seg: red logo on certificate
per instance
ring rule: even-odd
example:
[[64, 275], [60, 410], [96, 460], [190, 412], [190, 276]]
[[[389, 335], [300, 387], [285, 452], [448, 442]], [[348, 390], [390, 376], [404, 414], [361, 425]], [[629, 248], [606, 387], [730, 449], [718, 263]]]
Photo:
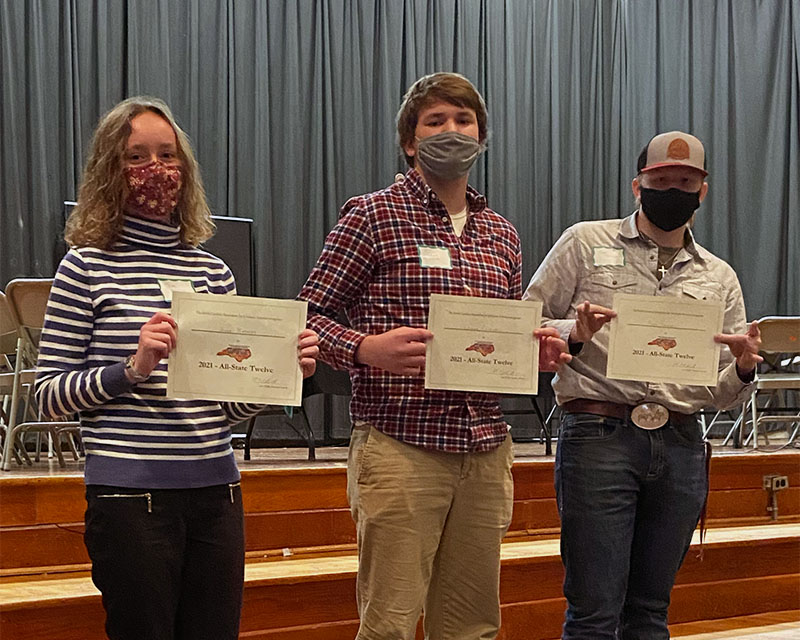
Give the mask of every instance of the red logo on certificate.
[[471, 345], [464, 350], [467, 351], [475, 351], [479, 353], [485, 357], [494, 352], [495, 350], [493, 343], [489, 342], [476, 342]]
[[252, 353], [248, 347], [240, 346], [229, 346], [217, 353], [218, 356], [228, 356], [235, 359], [239, 363], [251, 357]]
[[667, 351], [677, 346], [677, 342], [675, 338], [667, 337], [659, 337], [647, 343], [649, 345], [658, 346]]

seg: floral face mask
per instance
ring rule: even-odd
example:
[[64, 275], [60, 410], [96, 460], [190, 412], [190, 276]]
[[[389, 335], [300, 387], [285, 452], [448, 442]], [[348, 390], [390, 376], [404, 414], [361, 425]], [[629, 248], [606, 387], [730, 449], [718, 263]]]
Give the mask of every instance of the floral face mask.
[[124, 207], [126, 212], [146, 219], [167, 219], [175, 209], [177, 205], [182, 184], [182, 174], [181, 167], [176, 165], [166, 165], [160, 162], [153, 162], [144, 166], [128, 167], [124, 169], [127, 184], [128, 192]]

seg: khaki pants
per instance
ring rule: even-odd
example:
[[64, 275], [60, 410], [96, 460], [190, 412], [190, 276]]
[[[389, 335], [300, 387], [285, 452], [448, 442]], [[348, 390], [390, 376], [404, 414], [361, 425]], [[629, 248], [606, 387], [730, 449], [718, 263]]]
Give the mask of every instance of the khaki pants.
[[459, 454], [430, 451], [400, 442], [367, 425], [354, 428], [348, 458], [348, 497], [357, 531], [359, 559], [357, 598], [361, 622], [357, 640], [412, 640], [423, 608], [425, 636], [427, 640], [486, 640], [496, 638], [500, 624], [499, 591], [500, 545], [510, 523], [513, 504], [511, 465], [513, 457], [510, 435], [500, 447], [490, 452]]

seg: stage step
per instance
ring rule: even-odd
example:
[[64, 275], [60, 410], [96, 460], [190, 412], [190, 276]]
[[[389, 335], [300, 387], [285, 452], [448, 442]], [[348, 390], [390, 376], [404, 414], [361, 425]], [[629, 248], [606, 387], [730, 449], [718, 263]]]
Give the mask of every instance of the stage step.
[[[707, 532], [703, 561], [698, 558], [699, 547], [696, 539], [675, 585], [670, 619], [673, 625], [800, 609], [800, 523], [761, 526], [720, 528]], [[267, 640], [352, 640], [356, 626], [355, 585], [356, 557], [352, 555], [293, 558], [248, 563], [247, 567], [241, 638]], [[44, 579], [4, 578], [0, 583], [0, 628], [4, 640], [91, 640], [103, 638], [102, 628], [103, 614], [99, 596], [88, 575]], [[504, 543], [502, 549], [501, 599], [503, 608], [503, 631], [500, 637], [506, 640], [547, 640], [558, 637], [565, 604], [561, 594], [562, 571], [556, 538]]]
[[694, 622], [671, 625], [670, 630], [672, 637], [679, 637], [686, 640], [796, 640], [800, 635], [800, 609], [795, 610], [760, 614], [713, 620]]
[[[313, 467], [246, 470], [241, 474], [246, 517], [247, 553], [249, 559], [282, 556], [287, 548], [294, 555], [346, 552], [355, 549], [355, 531], [346, 501], [346, 470], [342, 464]], [[0, 576], [89, 570], [88, 559], [83, 543], [84, 488], [82, 478], [77, 476], [24, 478], [9, 476], [0, 479]], [[708, 519], [709, 527], [768, 523], [767, 495], [762, 486], [763, 475], [774, 473], [788, 476], [789, 488], [778, 492], [779, 523], [800, 522], [800, 453], [722, 455], [712, 458]], [[545, 460], [523, 460], [514, 462], [515, 499], [513, 519], [507, 537], [509, 541], [557, 535], [559, 525], [553, 486], [553, 462]]]

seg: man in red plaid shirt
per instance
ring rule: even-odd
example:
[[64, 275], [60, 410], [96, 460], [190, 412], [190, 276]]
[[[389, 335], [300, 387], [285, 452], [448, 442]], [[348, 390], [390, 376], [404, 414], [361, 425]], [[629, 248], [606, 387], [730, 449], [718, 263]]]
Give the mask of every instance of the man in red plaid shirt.
[[[467, 185], [470, 167], [485, 148], [488, 115], [482, 97], [467, 79], [455, 73], [438, 73], [421, 78], [407, 91], [397, 117], [398, 141], [411, 170], [384, 190], [352, 198], [346, 203], [299, 298], [309, 301], [309, 326], [320, 335], [320, 359], [351, 374], [353, 389], [351, 414], [354, 425], [348, 460], [348, 496], [357, 530], [359, 555], [357, 594], [360, 620], [359, 640], [411, 639], [423, 608], [426, 638], [463, 640], [495, 638], [500, 625], [499, 593], [500, 543], [510, 523], [512, 511], [511, 440], [495, 394], [424, 389], [424, 375], [429, 297], [432, 293], [515, 299], [521, 298], [521, 256], [519, 235], [510, 223], [487, 207], [486, 198]], [[570, 358], [555, 329], [535, 329], [540, 341], [540, 368], [552, 370]], [[335, 321], [340, 310], [346, 312], [349, 328]]]

